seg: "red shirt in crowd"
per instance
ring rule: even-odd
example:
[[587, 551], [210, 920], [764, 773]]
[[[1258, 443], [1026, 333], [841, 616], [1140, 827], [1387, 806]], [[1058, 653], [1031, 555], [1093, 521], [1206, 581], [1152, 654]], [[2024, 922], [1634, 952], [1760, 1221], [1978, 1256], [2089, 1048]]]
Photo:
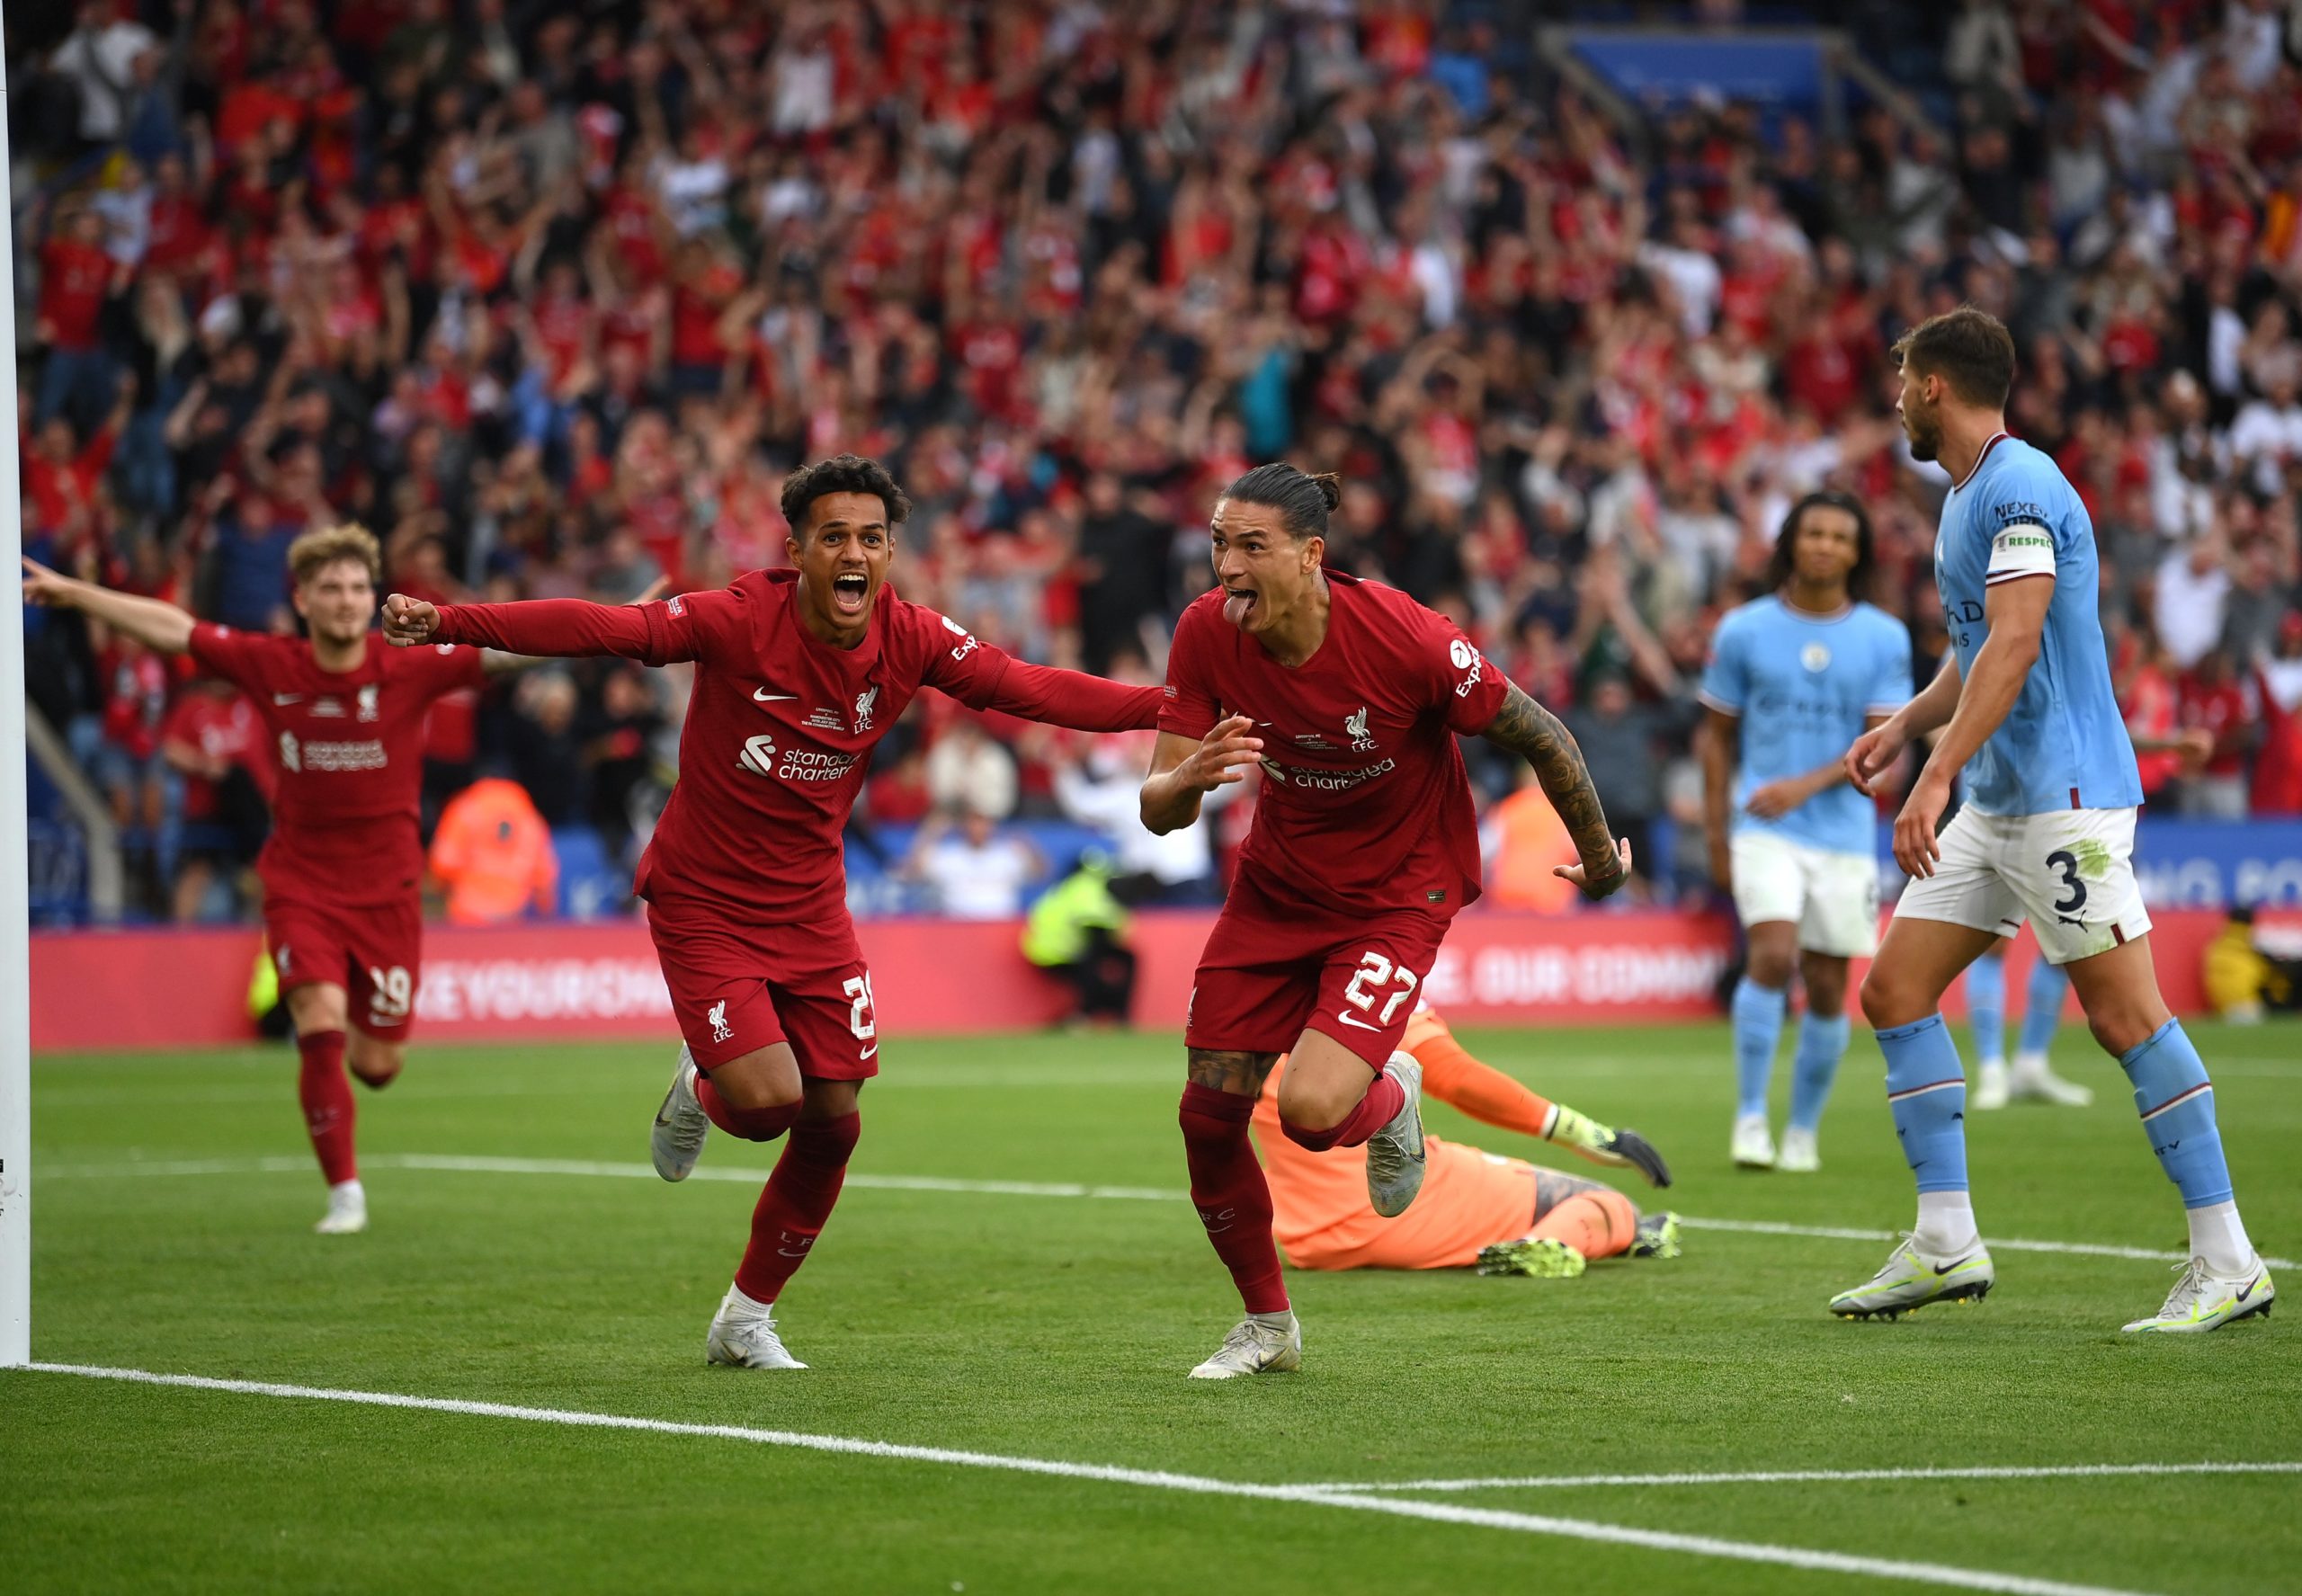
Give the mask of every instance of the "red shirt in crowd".
[[63, 351], [85, 352], [97, 347], [98, 324], [113, 266], [111, 256], [100, 246], [58, 236], [44, 245], [41, 251], [41, 281], [39, 315], [48, 325], [52, 346]]
[[[196, 749], [205, 758], [245, 769], [269, 798], [274, 779], [262, 720], [244, 693], [227, 698], [194, 690], [181, 696], [161, 726], [161, 740]], [[205, 776], [187, 773], [184, 780], [184, 817], [192, 821], [208, 820], [218, 812], [217, 783]]]

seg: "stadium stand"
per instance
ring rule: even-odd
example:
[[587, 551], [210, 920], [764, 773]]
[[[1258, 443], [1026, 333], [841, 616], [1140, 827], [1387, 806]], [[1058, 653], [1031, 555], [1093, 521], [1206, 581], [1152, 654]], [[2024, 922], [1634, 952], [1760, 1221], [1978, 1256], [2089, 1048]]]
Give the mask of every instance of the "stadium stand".
[[[1283, 455], [1352, 479], [1329, 558], [1450, 611], [1539, 697], [1587, 716], [1606, 682], [1630, 685], [1661, 841], [1700, 804], [1681, 713], [1718, 613], [1749, 593], [1791, 498], [1823, 483], [1860, 493], [1878, 517], [1891, 607], [1931, 671], [1945, 636], [1928, 568], [1941, 473], [1905, 456], [1885, 349], [1922, 316], [1970, 299], [2010, 321], [2023, 353], [2018, 424], [2082, 487], [2100, 533], [2119, 685], [2137, 726], [2208, 726], [2217, 745], [2203, 771], [2156, 766], [2153, 798], [2188, 815], [2301, 814], [2302, 13], [2271, 2], [1572, 7], [1483, 0], [1278, 4], [665, 0], [567, 8], [504, 0], [93, 0], [10, 19], [28, 551], [245, 628], [286, 626], [284, 546], [308, 524], [360, 518], [387, 540], [392, 587], [429, 597], [632, 594], [658, 575], [696, 587], [783, 557], [776, 486], [797, 462], [847, 449], [887, 459], [918, 505], [896, 571], [899, 588], [1028, 657], [1111, 671], [1158, 664], [1173, 615], [1200, 586], [1210, 494], [1252, 461]], [[559, 840], [563, 908], [608, 910], [674, 771], [680, 673], [584, 665], [565, 692], [501, 689], [435, 718], [426, 816], [483, 771], [520, 779]], [[29, 695], [112, 804], [143, 914], [245, 917], [246, 848], [168, 718], [192, 686], [60, 617], [29, 613]], [[860, 905], [932, 907], [901, 864], [959, 709], [923, 700], [882, 757], [852, 851]], [[943, 805], [1013, 813], [1058, 875], [1079, 851], [1058, 793], [1081, 751], [1063, 738], [989, 726], [1008, 758], [970, 758]], [[85, 843], [44, 787], [31, 837], [43, 917], [85, 914]], [[1793, 30], [1726, 74], [1733, 95], [1675, 89], [1670, 54], [1737, 20]], [[1655, 893], [1700, 891], [1699, 849], [1681, 849]], [[1512, 772], [1481, 762], [1483, 798], [1507, 797]], [[182, 890], [189, 859], [224, 864]]]

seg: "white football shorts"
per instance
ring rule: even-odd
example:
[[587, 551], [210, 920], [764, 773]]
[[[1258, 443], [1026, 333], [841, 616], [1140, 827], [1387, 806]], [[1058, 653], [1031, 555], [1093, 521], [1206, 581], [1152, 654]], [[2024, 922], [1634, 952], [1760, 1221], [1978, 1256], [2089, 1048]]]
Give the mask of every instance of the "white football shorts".
[[1867, 957], [1876, 952], [1879, 892], [1876, 862], [1870, 855], [1818, 849], [1771, 831], [1747, 827], [1737, 831], [1730, 841], [1733, 896], [1739, 919], [1745, 927], [1776, 921], [1793, 923], [1798, 926], [1798, 946], [1803, 950], [1842, 958]]
[[2132, 855], [2137, 808], [2054, 810], [2028, 816], [1988, 816], [1967, 807], [1937, 835], [1941, 855], [1932, 878], [1910, 880], [1895, 910], [1896, 916], [1945, 922], [2012, 937], [2029, 919], [2046, 960], [2058, 966], [2096, 955], [2146, 934], [2152, 927], [2134, 872]]

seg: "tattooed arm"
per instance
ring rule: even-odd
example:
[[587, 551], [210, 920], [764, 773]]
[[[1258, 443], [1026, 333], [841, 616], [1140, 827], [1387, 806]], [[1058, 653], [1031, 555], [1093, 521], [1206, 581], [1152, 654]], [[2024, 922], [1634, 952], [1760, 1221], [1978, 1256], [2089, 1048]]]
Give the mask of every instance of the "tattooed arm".
[[1521, 755], [1532, 766], [1545, 792], [1572, 835], [1582, 859], [1577, 866], [1558, 868], [1556, 873], [1575, 883], [1587, 898], [1603, 898], [1626, 882], [1630, 862], [1628, 843], [1615, 841], [1576, 742], [1557, 719], [1514, 684], [1508, 687], [1503, 707], [1481, 736], [1494, 745]]

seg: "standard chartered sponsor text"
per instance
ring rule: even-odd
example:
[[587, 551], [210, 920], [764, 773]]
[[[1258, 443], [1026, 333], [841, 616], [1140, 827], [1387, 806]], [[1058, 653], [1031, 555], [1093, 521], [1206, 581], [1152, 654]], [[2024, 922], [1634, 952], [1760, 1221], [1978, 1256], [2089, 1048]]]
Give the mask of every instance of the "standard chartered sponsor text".
[[385, 769], [388, 761], [383, 745], [379, 739], [351, 741], [303, 741], [300, 750], [301, 766], [306, 771], [355, 771]]
[[848, 772], [860, 761], [857, 754], [793, 748], [786, 753], [776, 772], [780, 778], [801, 781], [821, 781], [836, 780]]

